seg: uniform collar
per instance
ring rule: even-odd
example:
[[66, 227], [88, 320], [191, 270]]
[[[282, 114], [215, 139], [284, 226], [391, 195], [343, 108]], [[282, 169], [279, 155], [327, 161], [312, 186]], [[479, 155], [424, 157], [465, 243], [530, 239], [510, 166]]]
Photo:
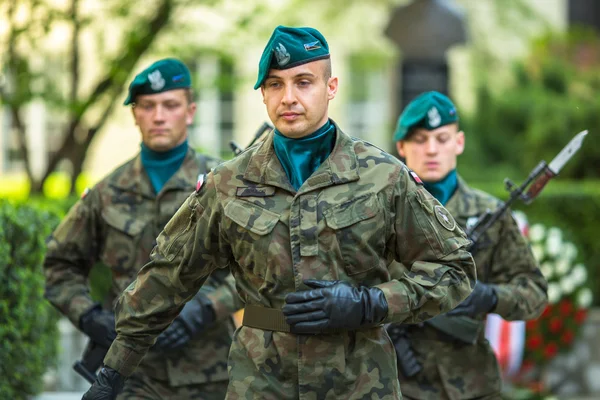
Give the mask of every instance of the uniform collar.
[[[333, 121], [337, 134], [334, 148], [329, 156], [313, 174], [309, 177], [301, 188], [298, 194], [304, 193], [321, 188], [355, 181], [359, 179], [358, 162], [353, 140], [347, 135]], [[285, 172], [275, 153], [273, 143], [273, 132], [271, 132], [259, 146], [252, 155], [244, 174], [244, 179], [253, 182], [281, 188], [289, 192], [295, 192], [287, 177]]]
[[[111, 180], [110, 184], [122, 190], [138, 194], [148, 198], [153, 198], [157, 197], [146, 172], [142, 164], [139, 152], [130, 162], [121, 167], [121, 171]], [[171, 178], [165, 184], [160, 193], [162, 193], [172, 189], [183, 190], [194, 188], [198, 179], [200, 164], [195, 152], [192, 148], [188, 148], [185, 158], [181, 166]]]
[[476, 200], [477, 198], [475, 190], [468, 186], [466, 182], [458, 174], [458, 184], [457, 188], [445, 206], [445, 207], [454, 217], [465, 217], [478, 216], [481, 212], [475, 205]]

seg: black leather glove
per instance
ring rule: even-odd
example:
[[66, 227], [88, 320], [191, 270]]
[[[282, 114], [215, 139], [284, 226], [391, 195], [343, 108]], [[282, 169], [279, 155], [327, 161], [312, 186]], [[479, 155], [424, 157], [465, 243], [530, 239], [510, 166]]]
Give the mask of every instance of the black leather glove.
[[491, 312], [494, 310], [497, 304], [497, 296], [495, 291], [492, 286], [481, 282], [477, 281], [472, 293], [461, 303], [455, 308], [447, 313], [448, 316], [465, 316], [474, 317]]
[[115, 322], [115, 317], [113, 312], [102, 309], [100, 305], [96, 305], [81, 315], [79, 323], [81, 331], [85, 333], [93, 342], [102, 347], [109, 348], [111, 344], [116, 337]]
[[318, 334], [334, 329], [342, 329], [351, 330], [369, 326], [374, 326], [382, 322], [388, 314], [388, 305], [383, 292], [378, 288], [356, 287], [342, 281], [304, 280], [305, 284], [314, 289], [291, 293], [286, 296], [283, 311], [287, 323], [291, 325], [291, 332], [298, 334]]
[[422, 370], [422, 366], [418, 360], [405, 327], [398, 324], [391, 324], [386, 327], [386, 329], [394, 345], [397, 357], [397, 362], [398, 368], [404, 377], [410, 378], [418, 374]]
[[157, 339], [155, 346], [160, 349], [165, 350], [171, 350], [179, 348], [187, 344], [190, 340], [203, 331], [215, 321], [216, 317], [211, 301], [205, 296], [199, 293], [194, 300], [187, 302], [179, 315], [166, 330], [162, 332]]
[[123, 389], [125, 378], [114, 369], [104, 366], [98, 373], [96, 380], [88, 391], [83, 395], [82, 400], [115, 400], [117, 396]]

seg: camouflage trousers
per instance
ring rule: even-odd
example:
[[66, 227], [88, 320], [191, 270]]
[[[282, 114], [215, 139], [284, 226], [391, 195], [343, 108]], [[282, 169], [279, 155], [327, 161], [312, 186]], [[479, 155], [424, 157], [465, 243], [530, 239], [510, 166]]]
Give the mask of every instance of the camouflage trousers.
[[138, 374], [134, 374], [126, 381], [124, 389], [121, 394], [117, 397], [117, 400], [206, 400], [224, 400], [227, 391], [228, 381], [223, 381], [174, 387], [170, 386], [168, 382], [155, 379], [151, 379], [145, 375]]
[[[494, 393], [496, 394], [487, 395], [479, 397], [471, 398], [468, 400], [501, 400], [504, 398], [498, 393]], [[415, 398], [414, 398], [403, 395], [403, 400], [420, 400]], [[440, 398], [440, 400], [444, 399], [444, 400], [449, 398], [446, 396], [444, 396]]]

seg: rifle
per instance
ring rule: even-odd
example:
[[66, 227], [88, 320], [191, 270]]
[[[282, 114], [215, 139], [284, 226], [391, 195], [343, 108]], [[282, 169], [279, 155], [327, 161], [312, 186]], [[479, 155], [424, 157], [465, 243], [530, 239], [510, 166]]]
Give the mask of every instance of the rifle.
[[[473, 254], [477, 251], [477, 247], [483, 234], [498, 221], [516, 200], [520, 200], [529, 205], [540, 193], [550, 179], [556, 177], [562, 168], [580, 148], [584, 139], [589, 131], [585, 130], [577, 134], [559, 153], [549, 164], [542, 160], [531, 172], [527, 178], [520, 186], [516, 186], [510, 179], [506, 178], [504, 182], [506, 190], [510, 192], [509, 199], [493, 212], [488, 210], [478, 218], [477, 222], [466, 229], [465, 233], [472, 243], [468, 250]], [[484, 326], [484, 322], [465, 316], [450, 317], [442, 314], [426, 321], [427, 324], [455, 339], [467, 344], [475, 344]], [[483, 274], [484, 279], [489, 278], [490, 268], [489, 264]]]
[[[522, 200], [525, 204], [529, 204], [538, 196], [549, 180], [557, 176], [560, 170], [579, 148], [588, 132], [587, 130], [581, 132], [574, 137], [549, 164], [542, 160], [533, 170], [522, 185], [518, 186], [508, 179], [504, 179], [505, 187], [510, 193], [509, 199], [493, 213], [489, 210], [479, 217], [476, 223], [466, 229], [465, 233], [472, 243], [468, 250], [472, 253], [476, 252], [482, 236], [493, 224], [497, 222], [517, 199]], [[475, 344], [484, 325], [483, 321], [464, 316], [451, 317], [444, 315], [439, 315], [424, 322], [425, 323], [452, 338], [466, 344]], [[422, 366], [418, 361], [411, 345], [405, 325], [394, 324], [386, 328], [394, 344], [398, 357], [398, 366], [406, 377], [411, 377], [417, 374], [422, 370]], [[490, 270], [485, 270], [484, 277], [488, 277]]]
[[[264, 123], [259, 127], [250, 143], [246, 148], [251, 147], [265, 132], [269, 132], [274, 129], [271, 125], [266, 122], [262, 122]], [[239, 155], [243, 150], [236, 142], [232, 140], [229, 144], [235, 156]]]
[[96, 371], [102, 366], [104, 357], [108, 351], [108, 348], [102, 347], [93, 341], [89, 340], [84, 352], [81, 360], [74, 363], [73, 368], [76, 372], [84, 378], [92, 385], [96, 379]]

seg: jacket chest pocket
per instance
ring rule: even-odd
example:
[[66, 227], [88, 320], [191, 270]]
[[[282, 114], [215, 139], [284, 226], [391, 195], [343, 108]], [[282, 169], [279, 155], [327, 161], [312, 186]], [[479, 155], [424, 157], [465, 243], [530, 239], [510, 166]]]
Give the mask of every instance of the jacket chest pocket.
[[[148, 222], [141, 220], [132, 218], [131, 214], [115, 208], [107, 208], [102, 212], [102, 217], [106, 225], [106, 235], [104, 245], [100, 258], [102, 262], [118, 274], [131, 275], [139, 269], [143, 265], [136, 265], [147, 260], [151, 249], [147, 249], [142, 242], [143, 231]], [[147, 252], [145, 258], [140, 255]]]
[[326, 224], [333, 232], [345, 265], [346, 272], [349, 276], [359, 274], [370, 270], [376, 267], [384, 261], [385, 237], [386, 237], [384, 221], [376, 195], [369, 194], [327, 209], [324, 214]]
[[234, 257], [236, 261], [242, 268], [251, 269], [255, 275], [264, 278], [269, 254], [269, 250], [272, 239], [272, 232], [279, 220], [280, 216], [275, 213], [257, 206], [247, 201], [233, 200], [226, 205], [224, 209], [224, 213], [227, 218], [233, 222], [227, 228], [229, 239]]

